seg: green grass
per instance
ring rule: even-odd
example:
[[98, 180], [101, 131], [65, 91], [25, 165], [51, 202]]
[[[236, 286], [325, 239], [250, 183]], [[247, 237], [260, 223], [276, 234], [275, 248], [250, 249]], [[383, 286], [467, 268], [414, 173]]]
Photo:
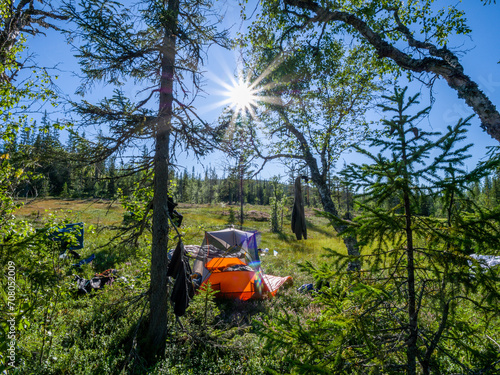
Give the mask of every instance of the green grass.
[[123, 210], [118, 202], [98, 199], [89, 199], [85, 200], [69, 199], [45, 198], [47, 199], [38, 199], [34, 200], [20, 201], [23, 205], [16, 213], [16, 217], [34, 222], [35, 224], [40, 222], [50, 214], [76, 221], [81, 221], [87, 224], [92, 224], [96, 226], [116, 225], [122, 221]]
[[[269, 253], [261, 258], [263, 269], [269, 273], [281, 276], [289, 275], [293, 276], [296, 285], [300, 285], [308, 280], [298, 272], [297, 264], [306, 260], [314, 262], [319, 261], [324, 253], [324, 248], [330, 248], [340, 252], [346, 252], [342, 240], [337, 237], [333, 228], [329, 227], [326, 219], [316, 216], [314, 209], [306, 209], [306, 218], [308, 225], [308, 239], [298, 241], [291, 230], [289, 217], [285, 217], [282, 233], [270, 233], [268, 222], [245, 217], [243, 225], [247, 228], [252, 228], [261, 231], [261, 237], [260, 248], [269, 248]], [[228, 205], [194, 205], [180, 204], [176, 210], [185, 216], [181, 229], [186, 244], [202, 244], [204, 231], [214, 230], [226, 225], [229, 214]], [[269, 214], [270, 210], [268, 206], [245, 205], [244, 210], [254, 212], [253, 216], [262, 217], [260, 213]], [[279, 252], [277, 256], [273, 256], [275, 250]], [[235, 210], [240, 208], [234, 206]]]
[[[104, 269], [122, 267], [128, 260], [135, 259], [137, 255], [137, 249], [120, 246], [112, 248], [100, 248], [110, 240], [113, 234], [107, 227], [119, 225], [122, 220], [123, 210], [117, 202], [93, 199], [84, 200], [47, 198], [34, 200], [26, 202], [16, 213], [16, 217], [39, 224], [50, 215], [54, 215], [75, 222], [83, 221], [87, 228], [91, 224], [94, 228], [85, 232], [85, 249], [80, 251], [83, 257], [96, 253], [96, 266]], [[245, 218], [243, 226], [261, 231], [261, 240], [260, 247], [270, 249], [269, 253], [262, 257], [263, 268], [269, 273], [275, 273], [279, 275], [292, 275], [297, 282], [307, 281], [297, 270], [297, 263], [307, 260], [312, 261], [319, 261], [324, 253], [323, 248], [331, 248], [337, 251], [346, 252], [342, 240], [337, 238], [333, 229], [329, 227], [326, 219], [315, 215], [314, 209], [306, 208], [306, 217], [308, 224], [308, 239], [297, 241], [290, 228], [290, 217], [284, 217], [283, 229], [282, 233], [270, 233], [268, 221], [262, 221], [262, 217], [269, 214], [270, 210], [269, 206], [244, 205], [244, 211], [253, 213], [250, 218]], [[183, 224], [180, 228], [185, 244], [193, 244], [198, 245], [202, 243], [205, 231], [221, 229], [226, 226], [229, 214], [229, 206], [223, 204], [205, 205], [181, 204], [176, 209], [184, 216]], [[279, 252], [277, 256], [273, 256], [275, 250]], [[232, 206], [235, 211], [240, 207]], [[251, 219], [256, 216], [258, 220]]]
[[[307, 209], [308, 239], [297, 241], [290, 229], [290, 218], [285, 218], [282, 233], [270, 233], [268, 222], [262, 220], [269, 212], [269, 207], [245, 205], [245, 212], [252, 212], [243, 225], [261, 231], [261, 248], [269, 248], [269, 252], [261, 258], [265, 273], [281, 276], [292, 276], [295, 284], [287, 289], [281, 289], [275, 298], [262, 301], [216, 301], [212, 309], [211, 326], [205, 331], [200, 328], [200, 314], [205, 303], [196, 297], [182, 321], [186, 331], [180, 330], [172, 316], [171, 336], [165, 360], [152, 367], [140, 361], [132, 361], [126, 365], [127, 358], [141, 356], [140, 333], [138, 351], [132, 351], [132, 338], [139, 322], [141, 333], [147, 322], [147, 313], [140, 319], [144, 299], [133, 302], [149, 286], [150, 232], [146, 233], [138, 248], [123, 244], [109, 242], [115, 233], [110, 227], [121, 224], [123, 209], [115, 202], [100, 200], [62, 200], [51, 198], [30, 201], [16, 212], [16, 218], [30, 221], [39, 228], [50, 216], [77, 222], [85, 222], [85, 248], [78, 251], [84, 258], [94, 253], [97, 257], [93, 262], [78, 269], [69, 268], [73, 260], [57, 261], [52, 269], [52, 262], [46, 262], [47, 272], [55, 272], [60, 281], [57, 285], [45, 284], [44, 289], [34, 303], [29, 327], [19, 332], [19, 345], [24, 349], [19, 353], [20, 365], [19, 373], [50, 374], [54, 373], [77, 374], [126, 373], [191, 374], [260, 374], [266, 372], [265, 367], [281, 368], [280, 357], [267, 357], [262, 352], [262, 340], [255, 332], [252, 323], [255, 319], [274, 316], [284, 310], [289, 310], [305, 318], [318, 314], [310, 296], [299, 294], [296, 289], [304, 283], [314, 282], [310, 276], [300, 271], [297, 265], [305, 261], [319, 262], [326, 246], [342, 252], [343, 243], [337, 239], [324, 218], [316, 217], [312, 209]], [[181, 230], [185, 244], [202, 244], [205, 230], [219, 229], [226, 224], [229, 214], [228, 205], [194, 205], [180, 204], [176, 209], [185, 217]], [[116, 268], [121, 279], [90, 296], [77, 296], [73, 274], [89, 278], [109, 268]], [[30, 287], [27, 278], [26, 283], [20, 278], [21, 289]], [[43, 345], [45, 354], [40, 360], [40, 349]], [[273, 256], [273, 249], [279, 253]]]
[[[307, 209], [308, 239], [297, 241], [290, 228], [289, 212], [285, 218], [282, 233], [270, 233], [268, 222], [262, 220], [269, 212], [269, 207], [245, 205], [245, 212], [252, 212], [246, 219], [243, 226], [261, 231], [261, 248], [268, 248], [270, 252], [261, 257], [262, 266], [266, 273], [279, 276], [293, 276], [294, 286], [280, 289], [275, 298], [260, 301], [205, 300], [203, 294], [196, 295], [185, 316], [181, 318], [184, 330], [177, 324], [171, 311], [166, 357], [155, 364], [144, 363], [141, 340], [147, 326], [148, 311], [141, 317], [146, 298], [137, 299], [149, 287], [150, 251], [151, 232], [145, 233], [137, 248], [126, 244], [108, 243], [115, 234], [111, 227], [121, 224], [123, 211], [117, 203], [98, 200], [69, 200], [45, 199], [29, 202], [16, 213], [17, 219], [27, 219], [39, 227], [52, 215], [75, 222], [83, 221], [86, 225], [85, 248], [79, 251], [83, 257], [96, 253], [96, 260], [78, 269], [69, 268], [73, 260], [59, 261], [57, 249], [44, 252], [52, 258], [47, 259], [33, 247], [25, 249], [27, 256], [38, 258], [32, 262], [36, 269], [32, 270], [19, 263], [17, 301], [20, 307], [27, 303], [26, 326], [20, 325], [18, 333], [19, 353], [19, 374], [219, 374], [266, 374], [269, 368], [279, 373], [287, 373], [291, 371], [279, 346], [267, 352], [264, 348], [266, 328], [286, 317], [305, 327], [314, 325], [323, 309], [317, 302], [320, 298], [298, 293], [297, 289], [301, 284], [313, 282], [312, 276], [302, 271], [298, 265], [307, 261], [317, 266], [324, 261], [325, 247], [345, 254], [343, 242], [339, 240], [325, 218], [316, 216], [313, 209]], [[205, 230], [220, 229], [228, 221], [229, 209], [228, 205], [196, 205], [180, 204], [176, 209], [185, 217], [181, 229], [185, 244], [202, 244]], [[117, 269], [119, 278], [114, 283], [91, 295], [77, 296], [73, 273], [88, 278], [109, 268]], [[38, 275], [42, 271], [51, 278], [48, 283], [44, 275], [38, 288], [27, 275]], [[498, 336], [498, 323], [493, 321], [488, 329], [488, 335], [493, 338]], [[473, 310], [463, 311], [464, 319], [475, 316]], [[136, 331], [138, 335], [137, 348], [132, 345]], [[210, 308], [205, 316], [206, 302]], [[20, 255], [18, 259], [26, 259], [26, 255]], [[336, 265], [328, 264], [329, 270]], [[428, 316], [431, 322], [436, 317]], [[40, 355], [43, 346], [45, 355]]]

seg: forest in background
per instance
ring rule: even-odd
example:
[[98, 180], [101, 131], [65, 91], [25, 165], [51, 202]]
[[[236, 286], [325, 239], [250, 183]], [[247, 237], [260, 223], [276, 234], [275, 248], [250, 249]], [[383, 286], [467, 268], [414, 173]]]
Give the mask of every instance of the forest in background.
[[[84, 164], [86, 154], [91, 146], [85, 135], [71, 132], [66, 144], [62, 144], [59, 135], [60, 131], [52, 126], [47, 118], [43, 117], [40, 126], [34, 125], [17, 137], [7, 142], [2, 142], [2, 154], [8, 154], [15, 169], [23, 169], [28, 178], [22, 184], [18, 185], [13, 193], [17, 198], [27, 200], [50, 197], [81, 199], [91, 198], [112, 200], [131, 195], [137, 185], [143, 183], [148, 173], [139, 173], [129, 174], [136, 164], [142, 166], [142, 160], [135, 161], [122, 159], [118, 162], [116, 158], [89, 165]], [[172, 193], [175, 202], [198, 204], [240, 204], [240, 169], [228, 159], [227, 164], [227, 171], [220, 172], [216, 167], [206, 167], [203, 173], [196, 172], [194, 167], [180, 171], [171, 170]], [[243, 203], [251, 205], [269, 205], [275, 190], [274, 183], [278, 184], [290, 208], [293, 202], [293, 182], [296, 176], [307, 171], [292, 170], [289, 176], [275, 176], [274, 181], [248, 177], [253, 171], [247, 171], [243, 181]], [[492, 208], [500, 204], [500, 171], [495, 170], [477, 182], [473, 181], [467, 187], [467, 193], [485, 207]], [[341, 175], [335, 175], [329, 178], [328, 185], [338, 209], [343, 211], [352, 210], [354, 190]], [[420, 195], [419, 213], [426, 216], [433, 215], [439, 216], [442, 209], [432, 196]], [[317, 190], [312, 184], [305, 184], [304, 204], [308, 207], [319, 208], [321, 204]], [[149, 160], [146, 148], [141, 159]], [[288, 180], [288, 184], [281, 181]]]

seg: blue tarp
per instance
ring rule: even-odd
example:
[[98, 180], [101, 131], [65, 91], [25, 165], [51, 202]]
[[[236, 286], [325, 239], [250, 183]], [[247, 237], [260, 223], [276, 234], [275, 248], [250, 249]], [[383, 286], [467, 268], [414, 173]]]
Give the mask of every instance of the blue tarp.
[[[60, 228], [58, 228], [49, 234], [48, 237], [53, 241], [63, 242], [63, 244], [72, 243], [72, 245], [66, 249], [69, 250], [76, 250], [84, 248], [84, 223], [75, 223], [67, 224]], [[72, 236], [76, 242], [72, 241], [71, 238]]]

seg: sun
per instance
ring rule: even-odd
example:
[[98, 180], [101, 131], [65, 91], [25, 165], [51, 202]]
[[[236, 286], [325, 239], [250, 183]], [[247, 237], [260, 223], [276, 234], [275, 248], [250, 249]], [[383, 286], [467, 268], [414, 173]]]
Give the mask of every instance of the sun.
[[221, 89], [214, 88], [213, 93], [221, 97], [222, 100], [215, 102], [208, 107], [212, 109], [221, 107], [232, 114], [230, 123], [234, 123], [238, 117], [243, 118], [248, 117], [258, 121], [258, 113], [262, 104], [282, 105], [280, 96], [271, 95], [267, 94], [274, 89], [278, 84], [274, 82], [262, 84], [266, 77], [281, 63], [281, 59], [277, 59], [266, 68], [264, 72], [257, 77], [252, 77], [249, 69], [246, 75], [241, 68], [238, 68], [237, 75], [228, 73], [228, 76], [217, 74], [219, 75], [212, 74], [212, 79]]
[[254, 89], [250, 83], [244, 80], [240, 79], [237, 81], [233, 81], [233, 85], [228, 87], [227, 95], [229, 104], [233, 108], [236, 113], [240, 113], [253, 112], [253, 108], [257, 107], [257, 102], [258, 98], [257, 94], [257, 90]]

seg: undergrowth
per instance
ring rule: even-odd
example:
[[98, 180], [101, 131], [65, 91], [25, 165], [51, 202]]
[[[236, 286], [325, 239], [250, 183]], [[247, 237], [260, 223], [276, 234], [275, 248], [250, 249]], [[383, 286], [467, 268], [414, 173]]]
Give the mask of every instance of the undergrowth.
[[[86, 226], [85, 248], [79, 251], [83, 258], [96, 254], [94, 261], [78, 268], [72, 267], [73, 259], [59, 260], [59, 247], [40, 238], [36, 248], [30, 247], [12, 256], [18, 267], [17, 273], [18, 293], [16, 369], [9, 369], [9, 374], [183, 374], [284, 374], [298, 371], [304, 373], [316, 372], [314, 363], [342, 361], [336, 368], [349, 369], [350, 348], [363, 344], [363, 331], [349, 323], [362, 309], [366, 294], [375, 292], [367, 278], [364, 282], [366, 288], [353, 294], [341, 273], [325, 256], [324, 246], [343, 253], [343, 247], [321, 218], [309, 218], [313, 223], [308, 240], [296, 241], [286, 227], [283, 233], [272, 233], [260, 222], [246, 222], [247, 226], [262, 230], [261, 248], [269, 248], [268, 252], [261, 253], [262, 266], [267, 274], [293, 277], [294, 285], [286, 289], [280, 289], [276, 297], [259, 301], [221, 300], [210, 290], [202, 290], [194, 297], [184, 316], [176, 320], [171, 310], [169, 320], [169, 336], [164, 357], [155, 363], [146, 363], [143, 341], [148, 323], [147, 290], [149, 286], [150, 247], [147, 233], [137, 247], [110, 241], [114, 234], [108, 227]], [[476, 347], [475, 359], [485, 358], [498, 348], [499, 319], [484, 322], [471, 305], [464, 304], [457, 310], [464, 327], [477, 325], [478, 331], [469, 336], [457, 326], [453, 334], [464, 335], [462, 345]], [[216, 206], [180, 207], [185, 219], [183, 230], [185, 244], [201, 244], [204, 231], [219, 225], [219, 220], [210, 219], [221, 208]], [[88, 279], [109, 268], [116, 269], [114, 282], [100, 290], [81, 295], [77, 293], [75, 275]], [[383, 327], [385, 318], [382, 312], [365, 324]], [[311, 282], [318, 290], [303, 294], [298, 292], [297, 287]], [[78, 219], [78, 213], [60, 212], [59, 220], [73, 221]], [[441, 363], [443, 369], [461, 370], [452, 358]], [[423, 316], [426, 324], [434, 324], [435, 316]], [[205, 218], [203, 222], [191, 218], [192, 211]], [[37, 220], [37, 226], [55, 218], [45, 217]], [[100, 223], [104, 222], [105, 212], [99, 211]], [[483, 343], [478, 344], [477, 337], [484, 337]], [[327, 353], [327, 358], [317, 353]], [[487, 328], [478, 334], [481, 327]], [[330, 287], [322, 290], [321, 285]]]
[[[164, 358], [156, 363], [146, 363], [141, 339], [146, 333], [148, 312], [147, 295], [150, 253], [149, 236], [147, 232], [137, 247], [111, 240], [115, 233], [110, 229], [120, 223], [120, 210], [110, 202], [78, 201], [60, 201], [49, 199], [23, 208], [18, 217], [32, 222], [35, 227], [42, 228], [52, 222], [85, 222], [85, 247], [78, 251], [82, 259], [95, 255], [92, 263], [73, 268], [77, 260], [70, 258], [60, 259], [60, 246], [40, 235], [36, 242], [37, 250], [30, 246], [12, 256], [16, 264], [27, 258], [32, 262], [18, 269], [18, 300], [27, 309], [18, 311], [16, 367], [8, 369], [11, 374], [236, 374], [262, 374], [271, 369], [286, 369], [280, 356], [263, 353], [264, 340], [256, 331], [256, 322], [272, 317], [283, 309], [291, 309], [299, 316], [310, 307], [311, 297], [297, 293], [296, 287], [281, 290], [276, 298], [259, 301], [237, 301], [216, 299], [212, 291], [201, 291], [192, 301], [185, 315], [177, 321], [174, 316], [170, 316], [169, 337]], [[261, 245], [270, 249], [262, 258], [262, 265], [267, 273], [283, 276], [292, 275], [296, 286], [308, 281], [307, 276], [297, 270], [297, 263], [304, 259], [317, 259], [320, 253], [318, 247], [322, 242], [332, 244], [332, 239], [324, 233], [312, 231], [310, 241], [295, 242], [288, 233], [270, 234], [266, 223], [248, 221], [245, 225], [263, 230]], [[217, 206], [181, 207], [185, 222], [181, 228], [185, 244], [201, 244], [205, 230], [220, 226], [222, 214], [217, 218], [213, 214], [222, 210]], [[78, 294], [74, 275], [88, 279], [107, 269], [115, 269], [114, 282], [88, 294]], [[257, 210], [266, 208], [251, 207]]]

